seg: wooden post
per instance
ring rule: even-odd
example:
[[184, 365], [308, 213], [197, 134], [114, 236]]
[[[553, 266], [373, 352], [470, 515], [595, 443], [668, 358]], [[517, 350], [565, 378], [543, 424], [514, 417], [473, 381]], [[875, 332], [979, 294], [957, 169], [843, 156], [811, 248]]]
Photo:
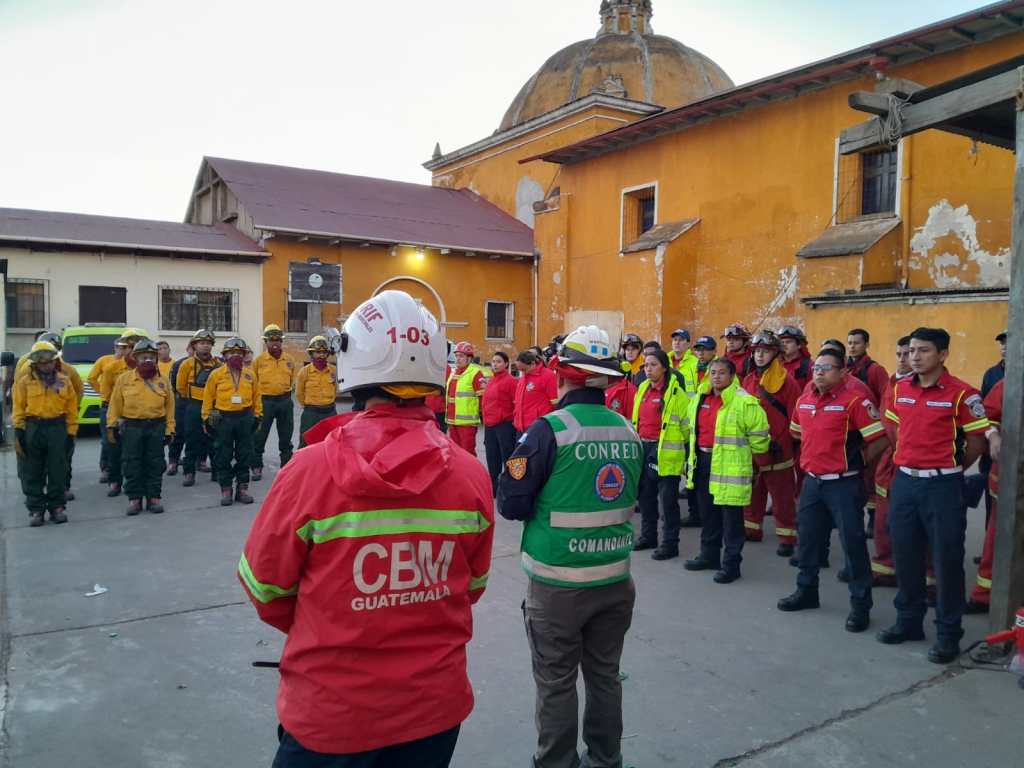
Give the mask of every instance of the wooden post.
[[1012, 257], [1005, 387], [1003, 404], [1002, 445], [999, 464], [1000, 478], [994, 564], [992, 582], [990, 620], [992, 631], [999, 631], [1009, 627], [1016, 609], [1024, 605], [1024, 462], [1024, 355], [1024, 67], [1017, 69], [1018, 83], [1015, 105], [1016, 109], [1015, 178], [1012, 220]]

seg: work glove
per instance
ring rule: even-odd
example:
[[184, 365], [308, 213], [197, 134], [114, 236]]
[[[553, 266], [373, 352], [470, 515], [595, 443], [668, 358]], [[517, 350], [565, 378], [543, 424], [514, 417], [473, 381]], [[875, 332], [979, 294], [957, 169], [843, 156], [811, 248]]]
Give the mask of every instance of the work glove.
[[174, 438], [174, 434], [173, 433], [169, 434], [166, 434], [163, 441], [163, 446], [168, 446], [172, 443]]
[[203, 428], [205, 433], [208, 437], [213, 438], [216, 436], [216, 431], [210, 420], [208, 420], [203, 423]]
[[16, 454], [22, 458], [25, 458], [26, 452], [26, 431], [23, 429], [15, 429], [15, 446]]
[[263, 420], [261, 416], [256, 416], [254, 422], [254, 431], [260, 431]]
[[111, 444], [117, 444], [119, 437], [119, 430], [115, 427], [107, 427], [107, 441]]

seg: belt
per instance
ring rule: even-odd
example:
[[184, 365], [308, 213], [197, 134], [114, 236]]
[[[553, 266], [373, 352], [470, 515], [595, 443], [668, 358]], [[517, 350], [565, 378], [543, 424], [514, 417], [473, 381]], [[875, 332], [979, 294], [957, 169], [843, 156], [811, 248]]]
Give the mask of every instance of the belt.
[[244, 408], [244, 409], [233, 411], [218, 410], [222, 418], [239, 418], [245, 416], [252, 416], [252, 408]]
[[67, 419], [64, 416], [48, 418], [36, 417], [30, 416], [26, 418], [26, 422], [40, 424], [58, 424], [56, 423], [65, 424]]
[[125, 426], [144, 426], [160, 424], [165, 424], [167, 420], [163, 417], [156, 417], [154, 418], [125, 418], [124, 421]]
[[963, 467], [946, 468], [936, 469], [919, 469], [902, 466], [899, 466], [899, 470], [905, 474], [913, 477], [922, 478], [930, 478], [934, 477], [954, 475], [963, 473]]
[[713, 448], [702, 447], [698, 447], [698, 450], [702, 453], [709, 454], [713, 453]]
[[860, 475], [860, 471], [857, 470], [840, 473], [816, 474], [810, 472], [806, 472], [807, 475], [815, 479], [826, 481], [837, 480], [843, 478], [855, 477]]
[[336, 413], [336, 406], [332, 404], [333, 405], [308, 405], [304, 406], [304, 409], [313, 411], [322, 412], [329, 412]]
[[282, 394], [272, 395], [263, 394], [261, 399], [267, 400], [291, 399], [291, 392], [282, 393]]

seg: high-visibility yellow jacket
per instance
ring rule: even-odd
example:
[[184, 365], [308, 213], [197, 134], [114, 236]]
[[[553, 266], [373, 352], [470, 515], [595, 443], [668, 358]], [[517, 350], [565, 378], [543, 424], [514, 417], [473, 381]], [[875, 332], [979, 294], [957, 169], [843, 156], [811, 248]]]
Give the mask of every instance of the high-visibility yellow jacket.
[[[662, 399], [661, 430], [658, 443], [658, 466], [659, 476], [678, 476], [682, 474], [686, 455], [686, 446], [690, 430], [689, 412], [690, 398], [677, 378], [666, 372], [668, 382]], [[639, 429], [640, 404], [652, 384], [648, 378], [641, 383], [634, 400], [632, 421], [634, 429]]]
[[[457, 376], [457, 380], [454, 403], [455, 409], [455, 418], [449, 422], [457, 426], [480, 424], [480, 394], [473, 387], [474, 380], [477, 374], [484, 374], [482, 367], [474, 363], [470, 363], [461, 375], [457, 375], [453, 368], [448, 381]], [[448, 385], [445, 392], [449, 391]]]
[[31, 367], [27, 373], [15, 379], [12, 395], [13, 402], [12, 423], [16, 429], [24, 429], [29, 418], [45, 419], [64, 418], [68, 435], [76, 435], [78, 427], [78, 400], [69, 378], [58, 371], [52, 386], [47, 386]]
[[[59, 366], [58, 371], [66, 376], [75, 391], [77, 402], [80, 403], [84, 393], [84, 385], [79, 373], [73, 366], [58, 359]], [[15, 370], [15, 379], [23, 375], [27, 375], [31, 371], [30, 362], [26, 355], [19, 360]]]
[[[739, 379], [734, 377], [732, 383], [721, 393], [722, 405], [717, 414], [710, 472], [710, 492], [716, 504], [726, 506], [745, 506], [750, 503], [754, 476], [753, 455], [769, 452], [770, 438], [768, 419], [757, 397], [749, 394], [739, 386]], [[698, 421], [699, 408], [704, 396], [711, 392], [710, 378], [705, 378], [698, 389], [697, 396], [690, 400], [688, 417], [692, 426], [689, 439], [690, 448], [687, 488], [693, 488], [696, 462]]]
[[698, 359], [692, 350], [686, 350], [683, 354], [681, 358], [677, 358], [673, 352], [669, 351], [668, 355], [672, 366], [683, 375], [686, 391], [692, 395], [696, 393], [697, 383], [697, 371]]
[[212, 371], [223, 364], [211, 356], [210, 360], [204, 363], [193, 355], [182, 362], [178, 370], [177, 378], [174, 383], [175, 389], [182, 398], [203, 401], [204, 397], [204, 377], [212, 376]]
[[205, 387], [201, 414], [204, 421], [208, 418], [211, 411], [215, 409], [221, 412], [236, 412], [251, 408], [257, 418], [262, 417], [262, 398], [259, 392], [254, 372], [251, 367], [243, 367], [238, 373], [238, 384], [234, 381], [231, 369], [225, 365], [217, 368], [211, 373]]
[[278, 396], [290, 393], [295, 386], [297, 371], [297, 367], [294, 361], [287, 353], [282, 351], [280, 358], [275, 358], [265, 350], [253, 360], [252, 367], [256, 376], [261, 396]]
[[118, 419], [154, 419], [163, 418], [166, 424], [165, 433], [169, 435], [175, 432], [173, 391], [168, 380], [162, 375], [155, 376], [148, 380], [143, 379], [136, 370], [129, 370], [119, 377], [112, 392], [107, 415], [107, 427], [116, 427]]
[[319, 371], [311, 364], [307, 364], [299, 371], [296, 381], [296, 401], [303, 406], [317, 406], [321, 407], [334, 405], [337, 395], [337, 379], [335, 366], [329, 364], [323, 371]]

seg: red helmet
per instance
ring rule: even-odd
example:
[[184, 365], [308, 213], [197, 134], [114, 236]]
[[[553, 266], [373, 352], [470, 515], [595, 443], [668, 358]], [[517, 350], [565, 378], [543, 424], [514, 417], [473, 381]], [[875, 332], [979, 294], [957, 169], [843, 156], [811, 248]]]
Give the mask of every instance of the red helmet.
[[759, 332], [753, 336], [751, 346], [756, 349], [760, 347], [770, 349], [779, 350], [781, 345], [778, 337], [771, 331], [764, 330]]
[[464, 354], [468, 356], [473, 357], [475, 353], [475, 350], [472, 344], [466, 341], [457, 343], [454, 349], [454, 352]]
[[722, 335], [722, 338], [737, 337], [749, 339], [751, 335], [743, 323], [735, 323], [726, 327], [725, 331]]

